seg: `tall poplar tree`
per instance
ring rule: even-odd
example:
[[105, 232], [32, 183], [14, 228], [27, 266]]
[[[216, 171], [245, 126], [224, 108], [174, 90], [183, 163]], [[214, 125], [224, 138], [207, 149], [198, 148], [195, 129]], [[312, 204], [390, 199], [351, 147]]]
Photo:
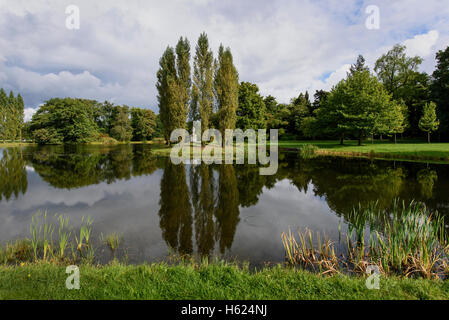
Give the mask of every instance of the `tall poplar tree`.
[[234, 129], [237, 118], [236, 113], [238, 106], [238, 96], [239, 90], [238, 73], [234, 65], [232, 53], [229, 48], [224, 49], [222, 45], [220, 45], [218, 56], [218, 58], [215, 62], [215, 74], [214, 87], [217, 103], [217, 112], [219, 128], [224, 138], [225, 129]]
[[4, 142], [6, 138], [6, 125], [7, 127], [6, 120], [8, 99], [8, 97], [4, 89], [2, 87], [0, 90], [0, 139]]
[[[187, 120], [187, 116], [189, 111], [189, 107], [191, 88], [192, 81], [191, 80], [190, 53], [190, 45], [188, 39], [181, 37], [178, 42], [176, 48], [176, 64], [178, 84], [179, 88], [178, 97], [180, 103], [184, 109], [180, 115], [184, 122], [184, 124]], [[184, 125], [182, 128], [186, 127]]]
[[194, 61], [192, 97], [190, 115], [190, 120], [195, 121], [201, 119], [201, 123], [203, 131], [209, 128], [211, 123], [211, 118], [213, 111], [213, 101], [214, 97], [213, 92], [213, 54], [209, 47], [209, 43], [207, 35], [203, 32], [198, 39]]
[[7, 111], [6, 118], [6, 125], [7, 135], [6, 133], [7, 138], [12, 141], [13, 143], [17, 135], [18, 123], [17, 101], [13, 92], [11, 91], [10, 90], [6, 111]]
[[22, 97], [19, 93], [17, 97], [17, 116], [18, 130], [19, 140], [22, 141], [22, 133], [24, 125], [24, 102]]
[[164, 128], [164, 136], [168, 144], [171, 144], [170, 135], [173, 130], [186, 127], [187, 116], [189, 110], [190, 90], [191, 86], [190, 53], [190, 46], [188, 40], [181, 37], [176, 47], [176, 55], [174, 49], [168, 46], [160, 60], [160, 67], [157, 73], [158, 80], [156, 85], [158, 92], [158, 98], [160, 113], [160, 118]]
[[160, 119], [163, 125], [163, 135], [168, 144], [170, 144], [170, 133], [180, 125], [184, 126], [184, 123], [180, 123], [178, 114], [182, 114], [182, 109], [178, 110], [178, 105], [176, 100], [177, 84], [176, 64], [174, 51], [172, 47], [167, 47], [159, 62], [160, 68], [157, 73], [157, 78], [158, 80], [156, 85], [158, 92], [157, 100], [158, 98]]

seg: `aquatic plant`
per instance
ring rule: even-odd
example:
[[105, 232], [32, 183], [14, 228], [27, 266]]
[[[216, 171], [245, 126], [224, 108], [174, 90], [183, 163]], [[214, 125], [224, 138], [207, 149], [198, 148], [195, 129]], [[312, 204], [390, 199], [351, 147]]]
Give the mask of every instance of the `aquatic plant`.
[[316, 153], [319, 148], [317, 146], [309, 144], [304, 144], [299, 146], [299, 156], [304, 159], [311, 159], [315, 157], [316, 157]]
[[434, 278], [449, 275], [448, 249], [449, 245], [443, 219], [437, 212], [431, 212], [424, 204], [413, 201], [409, 204], [395, 200], [390, 210], [380, 209], [377, 203], [370, 204], [363, 209], [361, 205], [353, 209], [352, 216], [366, 217], [364, 222], [356, 219], [356, 225], [349, 226], [346, 238], [346, 253], [337, 258], [334, 244], [327, 240], [321, 244], [319, 233], [314, 240], [311, 231], [298, 232], [298, 241], [291, 231], [282, 234], [282, 240], [286, 254], [288, 264], [302, 266], [309, 269], [314, 269], [318, 266], [323, 266], [326, 271], [334, 273], [341, 271], [356, 273], [365, 273], [367, 266], [376, 265], [382, 273], [389, 274], [398, 274], [408, 277], [417, 275], [427, 278]]
[[89, 216], [85, 220], [85, 216], [83, 216], [81, 221], [80, 234], [79, 238], [76, 238], [77, 245], [77, 249], [81, 254], [83, 247], [89, 248], [89, 242], [92, 230], [93, 219]]
[[43, 259], [46, 260], [48, 253], [52, 252], [53, 244], [53, 237], [54, 227], [52, 223], [47, 220], [47, 214], [46, 210], [43, 214], [39, 211], [34, 215], [32, 217], [32, 221], [30, 226], [31, 240], [31, 247], [32, 245], [35, 260], [39, 259], [38, 258], [38, 250], [42, 248], [43, 254]]
[[69, 227], [69, 216], [60, 215], [58, 216], [59, 224], [59, 231], [58, 229], [59, 237], [59, 251], [58, 249], [59, 257], [59, 258], [63, 260], [65, 251], [70, 240], [71, 232], [71, 227]]
[[112, 233], [105, 236], [102, 234], [101, 233], [100, 240], [106, 244], [111, 251], [111, 252], [114, 258], [116, 250], [118, 250], [120, 243], [120, 238], [118, 234], [116, 233]]

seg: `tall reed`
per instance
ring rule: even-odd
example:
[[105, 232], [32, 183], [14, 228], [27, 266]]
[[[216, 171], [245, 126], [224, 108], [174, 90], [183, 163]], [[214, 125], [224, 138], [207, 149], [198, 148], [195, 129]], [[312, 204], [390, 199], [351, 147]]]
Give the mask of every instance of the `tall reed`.
[[[395, 200], [390, 210], [380, 208], [377, 202], [364, 208], [360, 205], [349, 214], [356, 219], [350, 219], [356, 223], [348, 226], [348, 232], [346, 236], [346, 252], [340, 258], [336, 257], [334, 244], [328, 241], [324, 245], [320, 243], [319, 233], [315, 241], [313, 240], [311, 231], [298, 232], [298, 241], [291, 231], [282, 234], [282, 239], [288, 262], [293, 265], [301, 265], [309, 268], [318, 265], [331, 266], [330, 270], [335, 267], [350, 272], [365, 272], [367, 265], [376, 265], [384, 272], [388, 274], [398, 274], [406, 276], [418, 275], [427, 278], [443, 276], [449, 276], [449, 256], [449, 244], [443, 219], [437, 212], [431, 212], [424, 204], [413, 201], [408, 204]], [[313, 248], [313, 241], [318, 243]]]
[[59, 254], [59, 258], [62, 259], [64, 258], [64, 254], [70, 240], [71, 232], [71, 228], [69, 225], [69, 217], [62, 215], [62, 214], [58, 216], [59, 224], [59, 231], [58, 229], [59, 237], [59, 248], [58, 252]]

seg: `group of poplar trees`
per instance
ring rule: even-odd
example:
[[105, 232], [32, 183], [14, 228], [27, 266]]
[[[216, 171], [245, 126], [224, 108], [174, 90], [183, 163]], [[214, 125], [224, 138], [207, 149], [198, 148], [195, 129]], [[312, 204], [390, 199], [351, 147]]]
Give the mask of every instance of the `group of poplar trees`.
[[13, 142], [17, 139], [22, 140], [22, 131], [24, 124], [24, 102], [22, 97], [19, 93], [16, 97], [11, 90], [8, 97], [6, 91], [2, 88], [0, 91], [0, 141], [4, 142], [8, 140]]
[[159, 110], [160, 119], [163, 125], [164, 138], [170, 143], [170, 134], [175, 129], [186, 128], [188, 120], [193, 121], [201, 121], [202, 132], [209, 128], [218, 128], [223, 135], [225, 129], [235, 129], [237, 119], [236, 112], [238, 107], [239, 91], [238, 73], [234, 65], [231, 50], [220, 45], [218, 52], [218, 57], [214, 59], [207, 35], [203, 32], [198, 39], [193, 60], [193, 72], [191, 66], [191, 51], [190, 44], [187, 38], [180, 38], [175, 48], [168, 46], [160, 60], [160, 67], [157, 73], [157, 83]]

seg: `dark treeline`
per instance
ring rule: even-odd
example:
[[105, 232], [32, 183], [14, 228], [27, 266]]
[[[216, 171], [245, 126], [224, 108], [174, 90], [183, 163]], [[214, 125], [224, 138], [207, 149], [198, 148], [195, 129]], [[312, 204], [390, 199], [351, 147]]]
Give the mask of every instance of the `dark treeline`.
[[143, 141], [152, 139], [154, 135], [158, 131], [157, 126], [156, 116], [152, 110], [125, 106], [117, 106], [107, 101], [100, 103], [94, 100], [67, 98], [62, 99], [58, 98], [54, 98], [47, 101], [33, 116], [31, 122], [27, 125], [27, 129], [34, 141], [40, 144], [85, 143], [95, 141], [99, 141], [105, 143], [117, 141]]

